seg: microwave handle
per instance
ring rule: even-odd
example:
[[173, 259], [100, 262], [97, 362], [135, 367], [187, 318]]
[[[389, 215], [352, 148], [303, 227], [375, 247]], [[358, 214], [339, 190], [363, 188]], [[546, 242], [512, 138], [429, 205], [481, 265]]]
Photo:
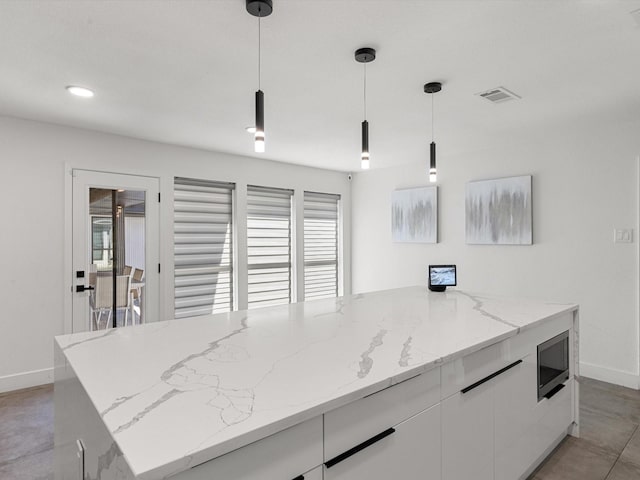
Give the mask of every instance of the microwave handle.
[[546, 394], [545, 393], [544, 398], [549, 399], [550, 399], [563, 389], [565, 386], [565, 384], [559, 384], [551, 390]]

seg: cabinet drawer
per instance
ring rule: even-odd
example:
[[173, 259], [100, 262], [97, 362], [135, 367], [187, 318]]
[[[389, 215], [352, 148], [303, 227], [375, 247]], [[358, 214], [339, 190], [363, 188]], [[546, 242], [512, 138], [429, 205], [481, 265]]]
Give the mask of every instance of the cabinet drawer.
[[572, 404], [574, 384], [574, 380], [571, 378], [565, 382], [565, 387], [550, 399], [543, 399], [538, 402], [534, 411], [533, 448], [534, 452], [538, 455], [542, 455], [544, 452], [557, 438], [566, 433], [573, 420]]
[[341, 407], [324, 415], [325, 461], [335, 457], [340, 454], [439, 402], [440, 396], [440, 372], [437, 368], [423, 374]]
[[408, 479], [441, 480], [441, 447], [440, 434], [441, 428], [440, 405], [438, 404], [406, 420], [393, 428], [393, 433], [346, 458], [338, 463], [324, 469], [324, 480], [388, 480], [396, 478]]
[[509, 345], [508, 339], [447, 363], [441, 365], [442, 379], [442, 399], [446, 398], [459, 392], [463, 389], [488, 376], [498, 371], [518, 359], [513, 357]]
[[442, 401], [441, 405], [442, 413], [442, 480], [494, 480], [494, 418], [493, 414], [494, 402], [493, 382], [487, 382], [464, 394], [459, 392]]
[[539, 456], [533, 454], [533, 439], [532, 431], [535, 427], [535, 421], [533, 413], [537, 405], [537, 360], [535, 355], [528, 355], [519, 366], [508, 371], [495, 383], [494, 388], [495, 461], [495, 480], [514, 480], [522, 477]]
[[242, 480], [290, 480], [303, 475], [305, 480], [319, 480], [318, 472], [312, 469], [322, 464], [322, 417], [312, 419], [219, 457], [196, 467], [178, 476], [179, 480], [225, 479]]

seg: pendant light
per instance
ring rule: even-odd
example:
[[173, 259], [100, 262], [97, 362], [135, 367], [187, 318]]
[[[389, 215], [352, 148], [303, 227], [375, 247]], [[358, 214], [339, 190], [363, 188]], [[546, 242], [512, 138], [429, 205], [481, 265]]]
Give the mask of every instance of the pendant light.
[[372, 48], [365, 47], [355, 51], [355, 60], [360, 63], [363, 63], [364, 67], [363, 97], [364, 109], [364, 119], [362, 123], [362, 139], [361, 162], [361, 169], [369, 169], [370, 165], [369, 144], [369, 137], [368, 122], [366, 118], [366, 64], [372, 62], [376, 57], [376, 51]]
[[437, 181], [436, 156], [436, 144], [434, 138], [434, 94], [441, 91], [443, 85], [439, 82], [431, 82], [424, 85], [424, 92], [430, 94], [432, 99], [432, 107], [431, 111], [432, 115], [432, 141], [430, 145], [430, 156], [429, 179], [432, 183]]
[[273, 9], [272, 0], [246, 0], [246, 9], [252, 15], [258, 17], [258, 89], [255, 94], [255, 125], [254, 142], [255, 152], [262, 154], [265, 150], [264, 107], [264, 94], [261, 88], [261, 18], [268, 16], [272, 13]]

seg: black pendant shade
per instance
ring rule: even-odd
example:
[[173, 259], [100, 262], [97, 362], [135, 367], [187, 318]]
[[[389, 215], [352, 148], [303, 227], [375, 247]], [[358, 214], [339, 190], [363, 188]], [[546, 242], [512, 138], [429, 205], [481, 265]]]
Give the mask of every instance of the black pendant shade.
[[255, 129], [256, 127], [255, 136], [255, 152], [265, 152], [264, 115], [264, 95], [263, 91], [259, 90], [255, 94]]
[[361, 153], [362, 151], [361, 158], [362, 168], [368, 168], [369, 156], [369, 126], [368, 121], [364, 120], [362, 123], [362, 146]]
[[436, 144], [435, 142], [431, 142], [430, 147], [430, 167], [429, 171], [430, 177], [430, 181], [435, 182], [437, 178], [436, 177]]

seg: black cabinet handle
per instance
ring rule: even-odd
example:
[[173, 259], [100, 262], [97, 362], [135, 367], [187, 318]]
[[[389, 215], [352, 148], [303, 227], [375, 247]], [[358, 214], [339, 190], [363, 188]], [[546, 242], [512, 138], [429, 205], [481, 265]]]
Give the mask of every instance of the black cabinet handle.
[[337, 464], [361, 451], [383, 439], [388, 436], [396, 432], [395, 428], [390, 428], [382, 432], [354, 447], [331, 459], [326, 462], [325, 463], [326, 468], [330, 468]]
[[292, 480], [304, 480], [304, 476], [302, 475], [300, 475], [296, 477]]
[[512, 368], [523, 362], [521, 359], [497, 371], [486, 377], [463, 389], [461, 391], [462, 394], [466, 393], [483, 384]]
[[94, 290], [96, 289], [92, 286], [88, 286], [78, 285], [76, 287], [76, 292], [79, 293], [86, 291]]
[[545, 395], [544, 394], [544, 398], [549, 399], [550, 399], [554, 396], [565, 387], [565, 384], [559, 384], [551, 390]]

